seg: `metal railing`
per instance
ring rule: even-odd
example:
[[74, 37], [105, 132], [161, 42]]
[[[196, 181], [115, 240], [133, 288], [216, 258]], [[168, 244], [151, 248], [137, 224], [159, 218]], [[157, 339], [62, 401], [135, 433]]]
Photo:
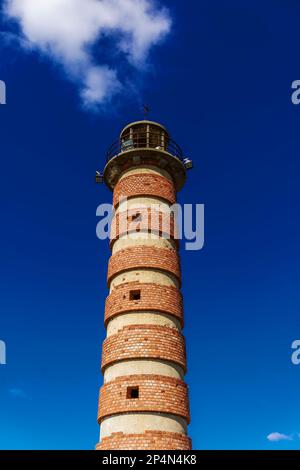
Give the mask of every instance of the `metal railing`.
[[122, 138], [115, 142], [109, 147], [106, 158], [107, 162], [111, 160], [114, 157], [122, 153], [130, 150], [139, 149], [153, 149], [166, 151], [175, 157], [181, 160], [184, 158], [182, 150], [178, 144], [167, 136], [166, 134], [157, 132], [149, 131], [148, 132], [143, 130], [144, 131], [138, 131], [132, 132], [122, 136]]

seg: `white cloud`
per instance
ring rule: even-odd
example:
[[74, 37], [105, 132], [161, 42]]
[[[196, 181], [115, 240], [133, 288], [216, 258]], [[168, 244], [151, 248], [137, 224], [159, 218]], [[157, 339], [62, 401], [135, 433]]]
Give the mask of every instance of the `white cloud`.
[[116, 72], [106, 66], [90, 66], [86, 71], [85, 78], [85, 82], [80, 94], [84, 105], [89, 108], [95, 107], [99, 104], [104, 102], [106, 98], [112, 96], [121, 89], [121, 85], [117, 78]]
[[19, 23], [22, 34], [22, 39], [26, 39], [27, 47], [36, 49], [49, 56], [58, 63], [62, 65], [69, 79], [79, 84], [81, 96], [86, 106], [97, 106], [122, 89], [122, 79], [118, 78], [118, 67], [112, 67], [105, 63], [99, 64], [92, 55], [92, 48], [96, 47], [96, 51], [101, 53], [101, 40], [108, 38], [112, 40], [114, 45], [114, 52], [123, 54], [129, 64], [135, 67], [142, 68], [147, 59], [150, 49], [160, 41], [170, 31], [171, 21], [168, 11], [164, 8], [155, 6], [153, 0], [6, 0], [5, 12], [8, 17], [15, 20]]
[[270, 433], [267, 437], [268, 440], [272, 442], [276, 442], [286, 440], [293, 440], [292, 436], [291, 436], [284, 434], [276, 432], [272, 432], [274, 433]]

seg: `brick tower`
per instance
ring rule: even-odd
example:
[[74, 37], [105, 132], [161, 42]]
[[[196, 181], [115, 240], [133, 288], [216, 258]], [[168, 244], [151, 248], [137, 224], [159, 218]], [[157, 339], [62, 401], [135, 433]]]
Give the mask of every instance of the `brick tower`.
[[[146, 120], [130, 124], [124, 128], [117, 143], [110, 148], [103, 178], [108, 187], [112, 190], [115, 210], [110, 243], [112, 252], [108, 268], [108, 282], [109, 292], [105, 308], [105, 325], [107, 329], [107, 336], [103, 344], [102, 359], [102, 368], [104, 383], [100, 391], [98, 421], [101, 426], [100, 439], [97, 449], [104, 450], [118, 449], [187, 450], [191, 448], [191, 441], [187, 436], [187, 427], [190, 421], [188, 391], [184, 379], [186, 367], [185, 341], [182, 334], [183, 322], [183, 306], [181, 292], [181, 276], [178, 243], [174, 238], [174, 221], [171, 216], [171, 223], [165, 224], [163, 214], [170, 213], [170, 208], [176, 201], [176, 193], [183, 186], [190, 161], [183, 159], [181, 150], [170, 138], [166, 129], [160, 124]], [[137, 229], [128, 237], [128, 226], [120, 223], [121, 218], [132, 223]], [[149, 231], [151, 218], [151, 234]]]

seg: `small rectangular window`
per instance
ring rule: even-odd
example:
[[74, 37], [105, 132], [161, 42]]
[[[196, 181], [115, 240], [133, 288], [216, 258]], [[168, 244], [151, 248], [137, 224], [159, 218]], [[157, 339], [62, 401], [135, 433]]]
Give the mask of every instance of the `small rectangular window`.
[[129, 216], [128, 217], [128, 221], [131, 222], [141, 222], [141, 213], [139, 212], [137, 212]]
[[139, 397], [139, 387], [128, 387], [127, 390], [127, 399], [138, 399]]
[[142, 299], [141, 298], [141, 291], [139, 290], [134, 290], [130, 291], [130, 297], [129, 297], [131, 301], [138, 300]]

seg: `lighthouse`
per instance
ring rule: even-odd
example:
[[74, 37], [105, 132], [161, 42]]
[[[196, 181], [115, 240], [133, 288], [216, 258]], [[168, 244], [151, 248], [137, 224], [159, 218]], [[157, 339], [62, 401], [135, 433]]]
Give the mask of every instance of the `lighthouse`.
[[[103, 175], [98, 173], [97, 178], [103, 180], [113, 193], [114, 216], [112, 221], [110, 242], [111, 254], [108, 265], [107, 283], [109, 292], [106, 300], [104, 320], [107, 334], [103, 343], [101, 367], [104, 379], [104, 383], [100, 390], [98, 420], [100, 427], [100, 440], [96, 448], [102, 450], [191, 450], [191, 441], [187, 434], [190, 420], [188, 388], [184, 380], [186, 372], [186, 350], [183, 332], [184, 323], [179, 246], [172, 207], [176, 202], [176, 193], [184, 186], [187, 170], [191, 165], [191, 160], [184, 159], [181, 149], [171, 138], [166, 128], [158, 123], [145, 120], [129, 124], [122, 131], [118, 140], [109, 149]], [[165, 214], [169, 214], [169, 223], [165, 223]]]

